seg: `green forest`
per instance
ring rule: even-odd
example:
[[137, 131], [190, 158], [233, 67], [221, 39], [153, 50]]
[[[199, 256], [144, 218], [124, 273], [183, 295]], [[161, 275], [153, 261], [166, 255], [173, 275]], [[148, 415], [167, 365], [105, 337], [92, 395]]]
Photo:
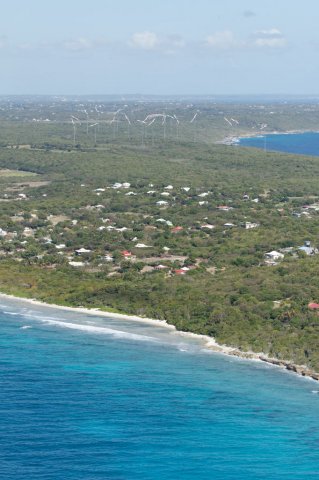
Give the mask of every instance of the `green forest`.
[[[266, 130], [313, 129], [319, 119], [319, 110], [301, 105], [270, 104], [249, 108], [245, 105], [195, 105], [188, 111], [183, 103], [168, 107], [161, 104], [131, 105], [125, 111], [131, 123], [119, 116], [114, 130], [114, 113], [121, 105], [106, 104], [99, 110], [98, 125], [94, 126], [93, 112], [89, 121], [76, 102], [40, 106], [38, 100], [3, 104], [0, 117], [0, 288], [2, 292], [63, 305], [90, 307], [166, 320], [179, 329], [214, 336], [218, 342], [247, 351], [263, 352], [319, 371], [319, 312], [308, 304], [319, 302], [319, 213], [319, 157], [300, 156], [216, 143], [224, 138], [255, 133], [259, 127]], [[165, 112], [166, 116], [148, 127], [133, 122], [133, 112], [143, 120], [154, 111]], [[197, 111], [201, 112], [197, 124], [191, 121]], [[47, 121], [54, 110], [57, 120]], [[87, 104], [85, 111], [92, 112], [92, 104]], [[224, 122], [224, 116], [237, 121]]]

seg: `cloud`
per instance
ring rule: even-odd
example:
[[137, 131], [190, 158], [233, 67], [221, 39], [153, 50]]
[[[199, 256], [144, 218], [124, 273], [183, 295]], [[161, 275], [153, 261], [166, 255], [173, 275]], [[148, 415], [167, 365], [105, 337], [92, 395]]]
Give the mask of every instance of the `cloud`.
[[71, 51], [75, 52], [87, 50], [92, 48], [92, 41], [86, 38], [82, 37], [74, 39], [72, 39], [64, 42], [63, 45], [65, 49]]
[[179, 50], [186, 46], [185, 40], [180, 36], [176, 34], [172, 34], [167, 36], [160, 36], [153, 32], [147, 31], [143, 32], [134, 33], [128, 43], [128, 45], [132, 48], [148, 51], [154, 51], [169, 55], [174, 54]]
[[227, 30], [224, 31], [220, 31], [206, 37], [205, 43], [208, 47], [221, 50], [228, 50], [236, 48], [242, 46], [242, 42], [236, 40], [232, 31]]
[[83, 52], [99, 48], [104, 46], [108, 44], [107, 40], [101, 39], [91, 39], [83, 37], [80, 37], [72, 39], [62, 42], [62, 47], [66, 50], [70, 52]]
[[141, 32], [133, 34], [128, 44], [132, 47], [141, 49], [146, 50], [154, 50], [159, 44], [159, 39], [157, 35], [153, 32], [147, 31], [143, 31], [145, 32]]
[[243, 12], [243, 16], [247, 18], [250, 18], [256, 16], [256, 13], [254, 11], [250, 10], [246, 10]]
[[228, 30], [216, 32], [206, 37], [204, 44], [205, 46], [210, 48], [215, 51], [250, 51], [254, 49], [281, 49], [287, 46], [287, 40], [284, 36], [281, 31], [275, 28], [271, 28], [255, 32], [245, 39], [236, 38], [233, 32]]
[[252, 41], [253, 45], [259, 48], [282, 48], [287, 46], [287, 40], [283, 35], [281, 31], [275, 28], [265, 30], [261, 30], [254, 33]]

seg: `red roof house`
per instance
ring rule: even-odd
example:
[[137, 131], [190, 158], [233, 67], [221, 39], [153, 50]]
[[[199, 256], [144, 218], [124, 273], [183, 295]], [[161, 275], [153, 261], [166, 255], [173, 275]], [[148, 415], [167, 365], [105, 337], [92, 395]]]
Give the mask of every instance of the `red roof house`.
[[308, 306], [309, 309], [312, 310], [319, 310], [319, 304], [315, 303], [309, 303]]
[[174, 273], [177, 275], [185, 275], [187, 272], [184, 270], [180, 269], [176, 269], [175, 271], [174, 269]]
[[175, 226], [177, 227], [173, 227], [171, 230], [173, 233], [178, 232], [183, 230], [183, 227], [181, 226]]

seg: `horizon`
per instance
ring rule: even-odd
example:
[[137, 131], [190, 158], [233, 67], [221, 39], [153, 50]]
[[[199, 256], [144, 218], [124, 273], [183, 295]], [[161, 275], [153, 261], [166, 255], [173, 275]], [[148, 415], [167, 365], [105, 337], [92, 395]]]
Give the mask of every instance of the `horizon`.
[[124, 101], [125, 97], [142, 98], [140, 97], [151, 98], [174, 98], [178, 99], [187, 98], [203, 98], [210, 100], [217, 98], [264, 98], [284, 99], [289, 98], [319, 98], [319, 93], [254, 93], [250, 94], [240, 93], [216, 93], [218, 94], [210, 93], [184, 93], [186, 94], [172, 93], [163, 94], [157, 93], [129, 93], [77, 93], [79, 94], [56, 93], [0, 93], [0, 98], [15, 97], [29, 98], [36, 97], [74, 98], [81, 97], [113, 97], [120, 98]]

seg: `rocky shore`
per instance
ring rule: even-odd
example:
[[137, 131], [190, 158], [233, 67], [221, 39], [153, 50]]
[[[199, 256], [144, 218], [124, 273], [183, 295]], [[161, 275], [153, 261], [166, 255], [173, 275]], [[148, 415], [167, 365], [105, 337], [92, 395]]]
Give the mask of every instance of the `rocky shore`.
[[217, 344], [215, 345], [209, 345], [209, 347], [216, 351], [229, 355], [238, 357], [250, 360], [257, 360], [274, 365], [287, 370], [295, 373], [301, 376], [310, 378], [314, 380], [319, 381], [319, 374], [306, 366], [300, 365], [295, 364], [289, 361], [283, 360], [278, 359], [270, 357], [262, 353], [249, 352], [245, 352], [238, 349], [234, 348], [220, 346]]

